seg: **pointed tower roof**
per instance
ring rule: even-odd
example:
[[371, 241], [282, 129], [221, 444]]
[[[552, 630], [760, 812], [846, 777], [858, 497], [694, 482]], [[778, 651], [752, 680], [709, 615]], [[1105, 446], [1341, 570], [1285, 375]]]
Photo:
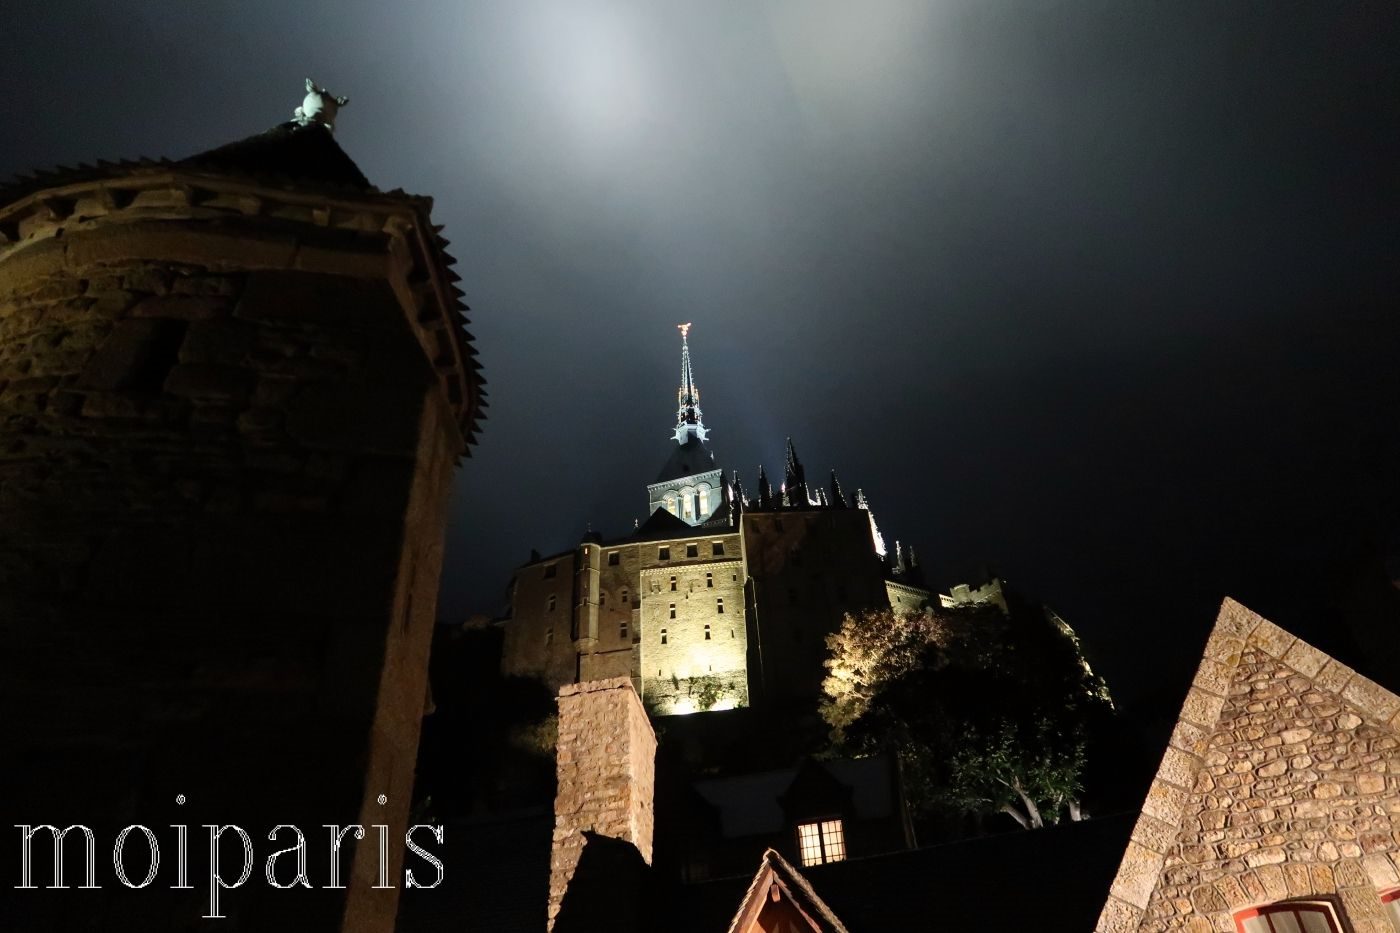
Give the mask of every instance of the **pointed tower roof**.
[[677, 325], [682, 337], [682, 356], [681, 379], [678, 395], [678, 407], [675, 439], [678, 444], [685, 445], [690, 438], [695, 438], [702, 442], [707, 441], [707, 430], [704, 426], [699, 401], [699, 393], [695, 383], [688, 345], [688, 332], [692, 323]]

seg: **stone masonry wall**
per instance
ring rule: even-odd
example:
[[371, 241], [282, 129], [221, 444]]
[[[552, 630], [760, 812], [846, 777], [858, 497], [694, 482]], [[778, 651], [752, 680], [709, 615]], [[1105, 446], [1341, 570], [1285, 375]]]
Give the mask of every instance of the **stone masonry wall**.
[[1351, 933], [1394, 933], [1381, 911], [1379, 893], [1400, 883], [1400, 699], [1236, 604], [1227, 604], [1144, 807], [1098, 928], [1103, 933], [1236, 930], [1233, 915], [1242, 909], [1292, 898], [1327, 899], [1339, 908]]
[[[559, 727], [556, 759], [558, 776], [548, 909], [549, 926], [552, 930], [567, 896], [578, 899], [581, 892], [568, 892], [587, 843], [586, 833], [631, 844], [648, 865], [652, 857], [655, 737], [641, 703], [628, 677], [565, 686], [559, 693]], [[618, 879], [619, 890], [612, 892], [621, 901], [636, 893], [623, 889], [623, 879]], [[590, 891], [585, 894], [594, 901], [607, 898], [611, 892]]]
[[[406, 821], [450, 476], [463, 443], [392, 281], [385, 236], [312, 229], [290, 232], [168, 219], [76, 231], [0, 256], [0, 629], [9, 665], [0, 686], [6, 746], [26, 766], [5, 775], [4, 797], [18, 821], [91, 824], [105, 840], [122, 824], [239, 823], [264, 836], [271, 825]], [[263, 884], [228, 893], [228, 930], [339, 930], [345, 892], [283, 893]], [[151, 889], [138, 910], [107, 910], [104, 929], [150, 929], [153, 916], [200, 922], [199, 894]], [[55, 928], [102, 912], [106, 888], [87, 899], [28, 897], [25, 910], [7, 915], [6, 929]], [[390, 929], [396, 892], [388, 893], [363, 929]], [[328, 846], [313, 845], [311, 871], [325, 884]]]

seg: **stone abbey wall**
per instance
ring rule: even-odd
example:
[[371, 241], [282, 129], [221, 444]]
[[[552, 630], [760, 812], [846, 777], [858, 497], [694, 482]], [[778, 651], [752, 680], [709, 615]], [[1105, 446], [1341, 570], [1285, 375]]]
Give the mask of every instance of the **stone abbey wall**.
[[1233, 914], [1241, 909], [1293, 898], [1325, 898], [1340, 908], [1352, 933], [1394, 933], [1381, 911], [1379, 893], [1400, 885], [1400, 699], [1244, 608], [1227, 602], [1139, 821], [1100, 924], [1099, 931], [1235, 931]]

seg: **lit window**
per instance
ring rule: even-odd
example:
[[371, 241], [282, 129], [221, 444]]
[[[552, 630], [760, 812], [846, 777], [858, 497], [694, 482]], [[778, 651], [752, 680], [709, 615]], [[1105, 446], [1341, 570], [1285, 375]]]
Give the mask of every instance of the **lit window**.
[[692, 497], [689, 495], [683, 495], [683, 517], [688, 519], [693, 517], [692, 501]]
[[708, 624], [704, 624], [704, 640], [711, 640], [711, 626]]
[[699, 514], [703, 516], [709, 512], [709, 507], [710, 487], [701, 485], [698, 492], [699, 508]]
[[724, 614], [724, 601], [722, 597], [718, 597], [716, 600], [716, 606], [717, 614]]
[[617, 566], [620, 562], [620, 553], [616, 551], [611, 551], [608, 556], [608, 566]]
[[669, 619], [676, 619], [676, 604], [672, 603], [674, 604], [669, 604]]
[[707, 572], [705, 576], [706, 578], [706, 588], [713, 588], [713, 572]]
[[1336, 911], [1332, 904], [1324, 901], [1294, 901], [1252, 908], [1236, 913], [1234, 917], [1238, 933], [1340, 933], [1341, 927]]
[[554, 578], [556, 575], [556, 565], [552, 563], [544, 567], [544, 578]]
[[670, 591], [677, 591], [677, 576], [670, 576]]
[[676, 514], [676, 499], [674, 495], [667, 495], [665, 499], [665, 506], [668, 512], [672, 514]]
[[712, 556], [723, 556], [725, 552], [723, 542], [712, 542]]
[[547, 610], [553, 612], [556, 607], [556, 596], [552, 594], [547, 597]]
[[670, 560], [670, 550], [668, 546], [659, 547], [658, 556], [658, 560]]
[[693, 558], [698, 556], [698, 544], [687, 544], [686, 556], [689, 558]]
[[1400, 933], [1400, 887], [1381, 895], [1381, 900], [1387, 915], [1396, 931]]
[[665, 646], [668, 642], [668, 634], [667, 629], [663, 628], [660, 631], [660, 644]]
[[628, 638], [629, 632], [629, 626], [627, 621], [622, 621], [619, 626], [619, 637], [624, 640]]
[[808, 866], [845, 860], [846, 854], [842, 821], [838, 819], [802, 824], [798, 826], [799, 847], [802, 864]]

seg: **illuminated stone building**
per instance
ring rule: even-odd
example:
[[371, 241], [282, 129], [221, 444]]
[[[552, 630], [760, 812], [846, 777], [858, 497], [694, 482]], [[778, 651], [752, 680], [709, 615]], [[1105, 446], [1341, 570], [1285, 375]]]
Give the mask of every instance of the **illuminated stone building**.
[[875, 608], [918, 609], [930, 602], [911, 553], [898, 545], [889, 553], [862, 492], [848, 499], [833, 471], [827, 486], [811, 484], [789, 439], [783, 484], [775, 491], [761, 467], [754, 495], [747, 495], [735, 474], [726, 479], [710, 447], [688, 345], [689, 325], [683, 325], [681, 377], [672, 446], [655, 481], [645, 488], [651, 516], [631, 535], [610, 541], [593, 534], [569, 551], [533, 560], [514, 574], [509, 617], [504, 622], [503, 672], [540, 679], [556, 690], [565, 684], [627, 676], [651, 708], [664, 713], [686, 713], [816, 697], [824, 672], [825, 636], [836, 629], [845, 613]]

